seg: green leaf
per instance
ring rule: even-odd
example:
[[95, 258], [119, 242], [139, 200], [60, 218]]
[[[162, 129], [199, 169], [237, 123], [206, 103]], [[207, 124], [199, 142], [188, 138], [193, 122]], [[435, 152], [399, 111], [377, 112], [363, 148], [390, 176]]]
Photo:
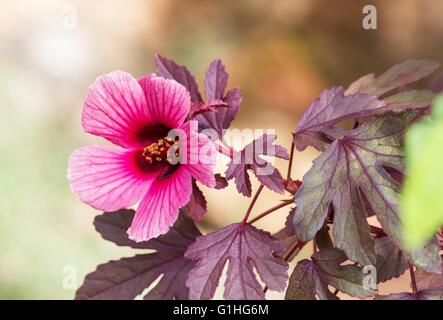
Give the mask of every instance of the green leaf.
[[432, 111], [432, 118], [413, 125], [406, 136], [407, 175], [401, 199], [402, 217], [404, 228], [404, 238], [406, 246], [410, 248], [418, 248], [424, 245], [443, 225], [443, 106], [443, 97], [439, 97], [434, 103]]

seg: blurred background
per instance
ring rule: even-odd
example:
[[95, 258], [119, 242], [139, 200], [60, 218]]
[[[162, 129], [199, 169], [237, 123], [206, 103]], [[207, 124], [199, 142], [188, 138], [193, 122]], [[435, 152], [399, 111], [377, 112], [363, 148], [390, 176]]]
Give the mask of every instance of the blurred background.
[[[240, 128], [275, 128], [281, 144], [289, 148], [291, 131], [305, 108], [325, 88], [335, 85], [347, 85], [361, 75], [372, 72], [380, 73], [390, 66], [410, 58], [427, 58], [443, 61], [443, 21], [439, 15], [443, 9], [443, 1], [423, 0], [360, 1], [284, 0], [272, 1], [258, 0], [228, 1], [139, 0], [134, 1], [112, 0], [80, 1], [46, 0], [40, 1], [1, 0], [0, 12], [0, 299], [72, 299], [76, 289], [63, 287], [64, 272], [75, 268], [79, 287], [85, 274], [94, 270], [97, 264], [134, 253], [102, 240], [92, 226], [93, 218], [98, 212], [81, 203], [70, 191], [66, 176], [67, 158], [74, 149], [92, 143], [105, 143], [100, 139], [83, 133], [80, 122], [83, 101], [88, 87], [98, 75], [118, 69], [128, 71], [137, 77], [154, 71], [153, 54], [160, 53], [188, 66], [201, 84], [206, 67], [213, 58], [221, 58], [230, 74], [229, 87], [240, 86], [244, 98], [241, 110], [232, 127]], [[249, 202], [230, 187], [221, 191], [205, 191], [210, 207], [202, 225], [204, 230], [209, 231], [216, 227], [237, 221], [242, 217]], [[294, 176], [301, 179], [317, 153], [309, 148], [304, 154], [295, 153]], [[362, 29], [362, 7], [367, 4], [375, 4], [378, 10], [378, 30]], [[257, 225], [277, 232], [285, 219], [287, 208], [264, 219]], [[393, 290], [408, 290], [408, 275], [381, 286], [381, 294]], [[274, 205], [280, 197], [267, 191], [256, 205], [255, 213], [260, 212]], [[282, 294], [271, 293], [268, 298], [281, 298]], [[298, 257], [308, 257], [309, 248]], [[278, 163], [281, 170], [286, 171], [284, 163]]]

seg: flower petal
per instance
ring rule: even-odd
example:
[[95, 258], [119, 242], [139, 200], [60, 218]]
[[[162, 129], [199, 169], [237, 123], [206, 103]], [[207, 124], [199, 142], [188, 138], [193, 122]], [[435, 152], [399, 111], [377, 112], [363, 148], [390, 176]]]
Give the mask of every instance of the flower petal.
[[198, 133], [198, 125], [197, 121], [192, 120], [185, 123], [181, 128], [186, 136], [186, 143], [183, 143], [183, 139], [179, 140], [181, 141], [180, 148], [186, 150], [186, 160], [182, 165], [195, 179], [209, 187], [215, 187], [214, 169], [216, 164], [217, 153], [214, 145], [210, 138], [204, 134]]
[[181, 126], [189, 113], [190, 107], [190, 95], [184, 86], [173, 80], [163, 78], [152, 75], [143, 77], [138, 81], [143, 90], [145, 95], [148, 109], [153, 122], [157, 124], [162, 124], [170, 128], [177, 128]]
[[124, 147], [128, 147], [137, 145], [137, 134], [140, 129], [152, 123], [147, 106], [144, 93], [137, 81], [130, 74], [120, 71], [114, 71], [114, 72], [100, 76], [89, 89], [84, 105], [82, 117], [82, 124], [85, 131], [95, 135], [101, 136], [118, 145]]
[[105, 146], [89, 146], [74, 151], [69, 160], [67, 176], [70, 182], [72, 191], [84, 202], [97, 209], [105, 211], [113, 211], [128, 207], [134, 204], [141, 199], [158, 173], [143, 173], [136, 167], [134, 151], [120, 149], [115, 147]]
[[167, 232], [176, 220], [178, 216], [179, 209], [184, 206], [189, 202], [192, 191], [192, 179], [190, 174], [180, 166], [172, 175], [160, 179], [156, 179], [152, 184], [149, 190], [140, 203], [128, 232], [129, 238], [138, 242], [149, 240]]

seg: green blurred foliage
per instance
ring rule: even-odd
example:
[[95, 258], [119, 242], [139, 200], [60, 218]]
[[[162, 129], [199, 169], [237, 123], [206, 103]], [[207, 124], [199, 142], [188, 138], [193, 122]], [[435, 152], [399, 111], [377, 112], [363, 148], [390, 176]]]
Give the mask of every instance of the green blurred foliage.
[[431, 117], [413, 125], [408, 132], [406, 138], [405, 147], [407, 159], [407, 175], [404, 186], [401, 201], [405, 243], [412, 248], [416, 248], [423, 245], [440, 229], [443, 224], [443, 96], [439, 96], [433, 104]]

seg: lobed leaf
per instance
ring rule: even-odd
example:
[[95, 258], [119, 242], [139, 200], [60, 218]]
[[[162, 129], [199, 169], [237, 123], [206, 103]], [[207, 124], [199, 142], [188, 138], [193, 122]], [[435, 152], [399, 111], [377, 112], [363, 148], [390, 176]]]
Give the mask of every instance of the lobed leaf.
[[238, 88], [231, 89], [225, 94], [228, 78], [229, 77], [225, 69], [225, 67], [220, 60], [214, 60], [207, 69], [204, 83], [205, 85], [206, 100], [208, 104], [214, 103], [214, 101], [221, 101], [225, 104], [220, 107], [195, 115], [194, 119], [198, 121], [200, 130], [209, 129], [214, 129], [218, 134], [221, 139], [224, 133], [223, 130], [228, 128], [239, 110], [242, 99], [241, 93]]
[[274, 134], [264, 134], [247, 145], [240, 151], [234, 153], [233, 158], [228, 164], [228, 167], [225, 173], [227, 180], [234, 179], [238, 191], [244, 195], [249, 197], [251, 194], [251, 184], [248, 172], [249, 168], [252, 170], [259, 181], [271, 190], [280, 193], [284, 193], [284, 179], [276, 168], [268, 161], [261, 157], [266, 156], [272, 156], [284, 159], [289, 159], [289, 155], [284, 147], [274, 144], [276, 137]]
[[439, 68], [440, 64], [436, 61], [411, 59], [392, 67], [382, 74], [371, 81], [369, 81], [363, 85], [359, 92], [373, 94], [379, 96], [390, 91], [407, 85], [428, 76]]
[[289, 280], [289, 284], [285, 296], [285, 300], [318, 300], [337, 300], [338, 298], [329, 291], [327, 283], [324, 283], [318, 272], [315, 262], [308, 260], [302, 260], [297, 264], [292, 273]]
[[315, 263], [321, 279], [326, 283], [347, 294], [355, 297], [364, 298], [374, 295], [374, 292], [368, 288], [364, 288], [364, 278], [366, 275], [361, 267], [355, 264], [345, 265], [340, 265], [348, 259], [345, 254], [340, 250], [333, 248], [331, 249], [324, 249], [314, 254], [312, 258]]
[[200, 222], [207, 210], [207, 203], [205, 198], [202, 192], [198, 186], [197, 185], [195, 180], [193, 180], [192, 183], [192, 193], [189, 202], [185, 207], [185, 210], [186, 214], [196, 222]]
[[[432, 289], [443, 289], [443, 274], [431, 273], [423, 271], [424, 270], [417, 269], [415, 274], [416, 276], [416, 283], [419, 290]], [[441, 265], [441, 269], [443, 272], [443, 261]]]
[[158, 54], [155, 54], [155, 62], [157, 69], [158, 74], [162, 77], [169, 79], [173, 79], [181, 84], [187, 89], [190, 94], [192, 102], [198, 104], [204, 102], [199, 91], [197, 82], [194, 77], [188, 69], [184, 66], [178, 64], [174, 61]]
[[346, 119], [359, 118], [380, 112], [380, 110], [384, 110], [385, 103], [373, 95], [363, 94], [358, 93], [353, 95], [345, 96], [343, 87], [336, 87], [323, 91], [318, 99], [314, 101], [304, 113], [298, 123], [294, 132], [294, 141], [299, 151], [304, 150], [309, 144], [320, 150], [324, 149], [323, 148], [322, 140], [324, 140], [324, 130], [329, 128], [341, 121]]
[[82, 286], [76, 291], [76, 299], [133, 299], [140, 294], [157, 279], [161, 277], [160, 281], [145, 295], [143, 299], [188, 299], [189, 290], [185, 285], [186, 276], [195, 265], [193, 261], [184, 258], [184, 252], [200, 233], [191, 220], [181, 215], [168, 233], [157, 238], [146, 242], [136, 243], [128, 238], [126, 231], [130, 224], [134, 215], [134, 211], [125, 209], [115, 212], [103, 214], [95, 218], [94, 225], [103, 238], [122, 246], [128, 246], [140, 249], [155, 249], [155, 253], [140, 254], [133, 257], [112, 261], [99, 265], [95, 271], [87, 275]]
[[200, 237], [186, 250], [185, 257], [198, 262], [189, 274], [186, 284], [190, 290], [190, 299], [209, 299], [213, 297], [220, 280], [224, 266], [228, 262], [227, 277], [225, 284], [224, 298], [236, 300], [255, 299], [264, 299], [263, 289], [258, 281], [254, 272], [254, 267], [261, 280], [272, 290], [283, 291], [286, 285], [288, 264], [282, 259], [276, 256], [284, 250], [283, 243], [269, 234], [250, 225], [245, 225], [236, 223]]
[[375, 239], [376, 264], [377, 276], [377, 282], [384, 282], [392, 279], [393, 278], [397, 278], [401, 275], [407, 270], [408, 266], [408, 260], [402, 252], [393, 242], [389, 237], [383, 237]]
[[[334, 209], [334, 227], [333, 232], [337, 247], [343, 250], [350, 259], [358, 262], [363, 265], [375, 265], [376, 259], [374, 244], [366, 218], [367, 214], [366, 204], [375, 213], [383, 228], [400, 248], [404, 248], [402, 240], [401, 225], [398, 213], [399, 184], [386, 173], [385, 166], [404, 172], [404, 159], [401, 148], [401, 143], [404, 131], [413, 117], [412, 113], [401, 114], [390, 114], [369, 120], [332, 143], [318, 158], [314, 160], [313, 165], [304, 177], [302, 185], [295, 197], [295, 202], [297, 206], [297, 213], [294, 218], [294, 225], [296, 233], [300, 240], [305, 241], [311, 240], [324, 224], [331, 205]], [[438, 247], [434, 241], [424, 249], [413, 252], [411, 258], [416, 265], [429, 271], [436, 270], [439, 266]], [[367, 198], [367, 203], [362, 200]]]

